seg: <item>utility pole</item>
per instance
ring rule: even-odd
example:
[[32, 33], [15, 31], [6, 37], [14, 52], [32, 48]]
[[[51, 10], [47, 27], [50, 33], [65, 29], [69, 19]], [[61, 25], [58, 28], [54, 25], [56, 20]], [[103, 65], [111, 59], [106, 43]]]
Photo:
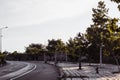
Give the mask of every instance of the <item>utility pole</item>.
[[8, 28], [7, 26], [5, 27], [1, 27], [0, 30], [0, 51], [2, 54], [2, 36], [3, 38], [2, 34], [2, 30]]

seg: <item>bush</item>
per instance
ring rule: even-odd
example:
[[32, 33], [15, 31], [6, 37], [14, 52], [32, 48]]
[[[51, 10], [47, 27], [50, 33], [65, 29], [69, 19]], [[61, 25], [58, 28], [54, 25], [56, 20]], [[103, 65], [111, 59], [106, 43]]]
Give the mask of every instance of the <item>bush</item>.
[[0, 53], [0, 64], [5, 64], [6, 63], [5, 59], [5, 55]]

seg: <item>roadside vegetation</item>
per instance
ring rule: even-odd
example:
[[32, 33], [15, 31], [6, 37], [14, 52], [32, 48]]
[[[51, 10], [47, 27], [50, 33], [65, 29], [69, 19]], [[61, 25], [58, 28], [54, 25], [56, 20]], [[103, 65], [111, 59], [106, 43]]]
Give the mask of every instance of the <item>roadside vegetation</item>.
[[5, 61], [6, 55], [1, 53], [0, 54], [0, 66], [6, 63], [6, 59]]
[[[79, 66], [81, 70], [81, 63], [82, 61], [91, 63], [93, 62], [98, 63], [100, 59], [100, 51], [102, 52], [103, 62], [106, 63], [110, 63], [119, 65], [120, 59], [120, 28], [118, 24], [119, 20], [119, 18], [113, 18], [108, 15], [109, 11], [109, 8], [106, 8], [106, 4], [102, 1], [101, 1], [99, 2], [97, 7], [92, 9], [93, 13], [92, 14], [92, 19], [93, 23], [88, 26], [85, 33], [81, 33], [79, 32], [75, 37], [71, 38], [66, 42], [64, 42], [60, 39], [54, 39], [48, 40], [48, 44], [47, 45], [39, 44], [31, 44], [25, 48], [25, 52], [24, 53], [20, 53], [16, 51], [10, 54], [8, 54], [6, 58], [9, 60], [44, 60], [45, 62], [50, 61], [55, 61], [56, 64], [59, 61], [66, 61], [79, 62]], [[0, 54], [0, 63], [3, 62], [4, 62], [4, 55], [2, 54]], [[118, 0], [110, 0], [118, 3], [118, 9], [120, 9], [119, 2], [120, 4], [120, 1]]]

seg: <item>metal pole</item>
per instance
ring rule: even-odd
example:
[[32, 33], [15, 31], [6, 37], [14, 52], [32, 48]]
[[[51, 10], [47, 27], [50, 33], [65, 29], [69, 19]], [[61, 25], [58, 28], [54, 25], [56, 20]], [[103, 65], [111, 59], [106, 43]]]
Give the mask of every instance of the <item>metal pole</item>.
[[2, 54], [2, 30], [9, 27], [1, 27], [0, 30], [0, 51]]
[[2, 54], [2, 29], [0, 29], [0, 51]]

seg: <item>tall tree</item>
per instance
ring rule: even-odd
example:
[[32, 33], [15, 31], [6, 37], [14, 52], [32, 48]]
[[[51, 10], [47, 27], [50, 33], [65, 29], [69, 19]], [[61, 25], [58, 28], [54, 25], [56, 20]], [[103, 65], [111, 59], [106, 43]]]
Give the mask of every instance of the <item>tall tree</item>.
[[98, 4], [97, 8], [93, 8], [92, 10], [93, 12], [92, 16], [93, 16], [92, 20], [93, 20], [94, 25], [101, 27], [105, 27], [104, 26], [108, 19], [108, 15], [107, 17], [108, 13], [108, 10], [110, 9], [107, 9], [105, 3], [103, 1], [99, 1], [101, 2], [98, 2]]
[[[93, 47], [93, 46], [96, 47], [96, 50], [94, 50], [96, 54], [99, 52], [98, 51], [98, 46], [99, 48], [100, 54], [103, 54], [101, 53], [102, 51], [102, 45], [104, 44], [103, 39], [103, 31], [106, 27], [106, 25], [108, 21], [108, 15], [107, 17], [108, 13], [108, 8], [107, 10], [106, 6], [103, 1], [99, 1], [101, 2], [98, 2], [98, 4], [97, 8], [93, 8], [92, 10], [93, 12], [92, 17], [93, 15], [92, 21], [93, 19], [93, 24], [88, 28], [87, 29], [87, 38], [91, 44], [92, 45], [88, 47], [91, 47], [89, 49]], [[96, 56], [98, 59], [97, 55], [96, 55]]]
[[120, 71], [119, 64], [117, 57], [117, 55], [120, 55], [118, 54], [115, 55], [115, 50], [120, 49], [120, 42], [119, 44], [120, 40], [120, 28], [117, 24], [118, 20], [117, 18], [112, 18], [114, 19], [110, 19], [108, 23], [107, 27], [104, 33], [104, 35], [105, 39], [104, 37], [105, 45], [104, 43], [106, 50], [111, 54], [109, 55], [113, 56], [118, 66], [119, 71]]

